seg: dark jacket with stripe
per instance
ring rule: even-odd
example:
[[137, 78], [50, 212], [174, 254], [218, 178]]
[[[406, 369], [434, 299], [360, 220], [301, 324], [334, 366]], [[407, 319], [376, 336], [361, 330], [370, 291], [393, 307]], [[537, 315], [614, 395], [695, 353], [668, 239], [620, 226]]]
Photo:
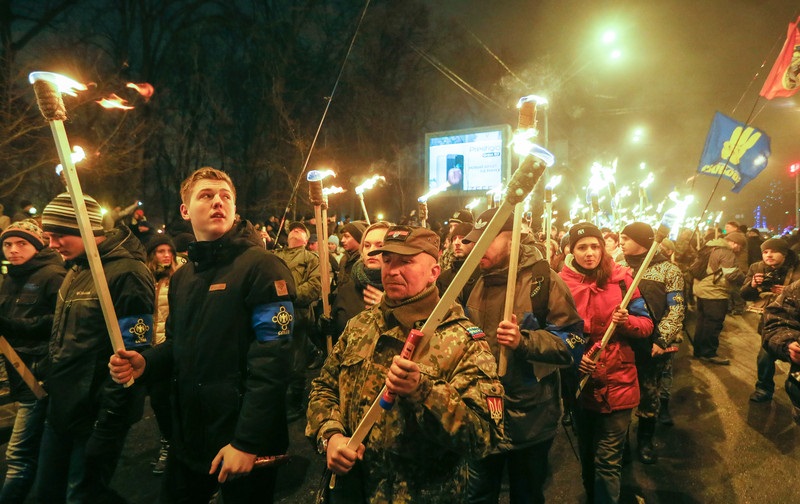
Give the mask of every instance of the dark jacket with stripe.
[[[166, 342], [144, 353], [147, 363], [144, 377], [148, 380], [172, 379], [173, 437], [171, 444], [178, 458], [195, 471], [206, 473], [219, 450], [229, 443], [238, 450], [257, 455], [284, 454], [288, 446], [288, 433], [285, 408], [285, 396], [290, 367], [291, 316], [295, 287], [291, 272], [282, 260], [265, 250], [254, 227], [244, 220], [236, 223], [226, 235], [212, 242], [196, 242], [189, 245], [189, 261], [172, 276], [169, 293], [169, 313], [166, 329]], [[271, 327], [268, 334], [254, 330], [253, 317], [263, 312], [265, 306], [276, 313], [263, 318]]]

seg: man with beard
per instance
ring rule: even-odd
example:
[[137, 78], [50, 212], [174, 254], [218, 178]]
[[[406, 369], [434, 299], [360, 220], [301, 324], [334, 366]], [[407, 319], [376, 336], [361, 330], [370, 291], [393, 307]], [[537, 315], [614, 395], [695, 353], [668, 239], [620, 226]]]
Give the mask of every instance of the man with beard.
[[[519, 269], [516, 279], [508, 279], [512, 241], [513, 215], [508, 218], [480, 261], [480, 275], [464, 306], [471, 321], [484, 330], [496, 360], [504, 346], [510, 350], [507, 373], [501, 379], [505, 392], [504, 427], [506, 438], [485, 457], [471, 460], [467, 503], [498, 503], [504, 470], [508, 469], [511, 503], [544, 503], [543, 487], [548, 474], [548, 456], [562, 414], [560, 368], [565, 368], [565, 375], [576, 378], [575, 369], [569, 367], [580, 360], [583, 350], [583, 322], [576, 309], [574, 301], [564, 281], [553, 271], [527, 235], [520, 244]], [[471, 245], [478, 240], [497, 209], [489, 209], [479, 216], [472, 231], [463, 240]], [[505, 294], [509, 280], [515, 282], [512, 319], [504, 321]], [[543, 311], [538, 305], [545, 298]]]
[[[451, 242], [452, 254], [450, 267], [443, 270], [437, 281], [437, 286], [441, 294], [445, 292], [461, 267], [474, 246], [473, 242], [466, 243], [462, 240], [473, 228], [473, 224], [464, 222], [456, 225], [451, 233]], [[463, 299], [468, 299], [475, 282], [480, 275], [480, 270], [476, 268], [459, 296]]]

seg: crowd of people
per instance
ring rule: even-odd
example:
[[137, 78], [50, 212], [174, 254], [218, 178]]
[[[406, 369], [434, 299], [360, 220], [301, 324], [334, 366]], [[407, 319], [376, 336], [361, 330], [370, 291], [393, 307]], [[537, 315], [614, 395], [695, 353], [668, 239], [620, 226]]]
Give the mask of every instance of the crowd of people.
[[[704, 235], [684, 229], [675, 242], [661, 237], [649, 224], [633, 221], [617, 231], [582, 221], [564, 230], [552, 229], [550, 241], [524, 223], [522, 235], [514, 236], [514, 214], [504, 220], [497, 235], [475, 248], [497, 208], [476, 215], [458, 209], [440, 230], [409, 222], [332, 222], [330, 236], [317, 236], [314, 220], [279, 223], [276, 218], [257, 226], [236, 215], [236, 187], [224, 171], [201, 167], [182, 183], [180, 213], [192, 233], [172, 236], [152, 229], [138, 204], [115, 210], [116, 225], [109, 225], [93, 197], [85, 196], [92, 236], [82, 236], [69, 193], [57, 195], [35, 220], [30, 213], [3, 225], [0, 241], [9, 269], [0, 288], [0, 330], [25, 366], [5, 355], [13, 398], [18, 404], [15, 427], [6, 452], [7, 467], [0, 502], [126, 502], [110, 485], [129, 429], [142, 417], [145, 398], [149, 396], [161, 438], [152, 473], [162, 475], [160, 503], [272, 502], [282, 456], [288, 452], [288, 424], [305, 419], [305, 435], [324, 458], [332, 481], [321, 486], [320, 499], [332, 502], [446, 502], [497, 503], [507, 476], [511, 503], [543, 503], [551, 447], [560, 425], [572, 426], [577, 435], [583, 487], [588, 502], [619, 502], [623, 462], [657, 464], [656, 431], [674, 424], [669, 409], [673, 361], [686, 333], [686, 310], [697, 314], [692, 340], [693, 358], [712, 367], [731, 363], [719, 350], [719, 337], [725, 317], [755, 312], [762, 341], [751, 402], [772, 400], [776, 359], [792, 363], [786, 387], [800, 423], [800, 267], [795, 236], [765, 238], [733, 221]], [[95, 243], [125, 348], [115, 352], [86, 246]], [[36, 395], [18, 371], [22, 368], [42, 384], [48, 396]]]

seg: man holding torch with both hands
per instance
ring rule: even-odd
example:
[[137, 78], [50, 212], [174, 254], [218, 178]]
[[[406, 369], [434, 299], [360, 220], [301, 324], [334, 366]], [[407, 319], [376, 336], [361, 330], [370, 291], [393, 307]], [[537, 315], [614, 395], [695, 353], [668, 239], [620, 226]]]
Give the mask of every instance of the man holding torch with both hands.
[[[369, 254], [382, 254], [382, 279], [385, 295], [381, 303], [352, 318], [312, 386], [309, 402], [306, 435], [326, 457], [328, 467], [338, 476], [331, 500], [335, 502], [388, 502], [411, 503], [464, 502], [466, 485], [466, 458], [481, 458], [502, 437], [503, 391], [497, 377], [496, 366], [482, 331], [469, 322], [460, 306], [454, 303], [432, 336], [421, 340], [412, 361], [398, 356], [409, 332], [427, 319], [440, 299], [435, 283], [440, 271], [438, 263], [439, 237], [426, 228], [394, 226], [387, 231], [383, 246]], [[347, 448], [349, 438], [384, 385], [397, 396], [395, 407], [384, 412], [369, 433], [365, 443], [354, 449]]]

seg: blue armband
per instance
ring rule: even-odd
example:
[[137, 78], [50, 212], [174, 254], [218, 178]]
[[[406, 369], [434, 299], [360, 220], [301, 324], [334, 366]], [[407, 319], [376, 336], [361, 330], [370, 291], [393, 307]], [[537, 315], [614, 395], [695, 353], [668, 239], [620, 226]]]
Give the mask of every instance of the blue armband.
[[153, 314], [136, 315], [125, 317], [118, 319], [120, 329], [124, 344], [126, 349], [136, 349], [151, 346], [153, 333]]
[[668, 307], [670, 307], [678, 305], [683, 304], [683, 296], [682, 292], [678, 291], [674, 291], [666, 293], [666, 303]]
[[257, 340], [262, 343], [276, 341], [290, 336], [292, 332], [294, 321], [294, 313], [293, 304], [289, 301], [280, 301], [256, 306], [253, 310], [251, 321], [254, 332]]

